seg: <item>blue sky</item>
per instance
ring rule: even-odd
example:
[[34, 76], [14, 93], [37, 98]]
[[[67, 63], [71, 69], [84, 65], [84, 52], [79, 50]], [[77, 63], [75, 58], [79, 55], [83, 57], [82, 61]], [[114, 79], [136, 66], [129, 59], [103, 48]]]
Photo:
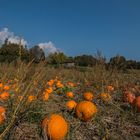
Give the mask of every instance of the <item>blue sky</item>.
[[84, 54], [95, 54], [97, 50], [101, 50], [106, 57], [109, 58], [117, 54], [124, 55], [128, 59], [133, 59], [140, 60], [140, 0], [0, 0], [0, 30], [6, 27], [7, 28], [16, 35], [21, 36], [28, 42], [28, 46], [31, 47], [34, 45], [41, 43], [46, 43], [50, 41], [58, 48], [63, 51], [68, 55], [74, 56]]

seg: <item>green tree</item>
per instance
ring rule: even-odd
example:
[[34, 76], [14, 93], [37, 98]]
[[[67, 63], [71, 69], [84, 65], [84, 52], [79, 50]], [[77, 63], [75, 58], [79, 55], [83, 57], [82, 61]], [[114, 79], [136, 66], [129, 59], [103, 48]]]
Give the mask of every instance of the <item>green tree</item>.
[[9, 63], [13, 61], [17, 61], [17, 59], [21, 59], [23, 61], [27, 61], [25, 62], [29, 61], [29, 53], [27, 48], [21, 45], [12, 43], [5, 41], [5, 42], [0, 49], [0, 62], [9, 62]]
[[33, 59], [33, 62], [38, 63], [41, 61], [44, 61], [45, 59], [45, 54], [43, 50], [38, 46], [37, 45], [33, 47], [29, 50], [29, 58], [31, 62]]
[[68, 58], [63, 52], [54, 52], [56, 53], [52, 53], [48, 55], [47, 59], [48, 63], [53, 64], [60, 65], [66, 62]]
[[117, 55], [117, 56], [110, 58], [109, 65], [111, 68], [124, 69], [126, 69], [126, 60], [124, 56]]
[[126, 63], [128, 69], [140, 69], [140, 62], [133, 60], [127, 60]]
[[91, 55], [82, 55], [80, 56], [76, 56], [74, 59], [75, 64], [79, 66], [93, 66], [97, 63], [97, 59], [95, 58]]

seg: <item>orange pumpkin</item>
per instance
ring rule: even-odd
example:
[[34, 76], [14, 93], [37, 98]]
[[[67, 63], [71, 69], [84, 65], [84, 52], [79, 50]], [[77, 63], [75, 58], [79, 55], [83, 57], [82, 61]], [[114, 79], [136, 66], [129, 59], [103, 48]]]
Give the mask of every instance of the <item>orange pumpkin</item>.
[[6, 99], [7, 101], [10, 95], [8, 92], [4, 92], [0, 94], [0, 100], [4, 100], [5, 101]]
[[61, 81], [60, 80], [56, 78], [55, 81], [57, 83], [61, 83]]
[[49, 95], [50, 94], [53, 92], [53, 88], [52, 87], [48, 87], [50, 88], [45, 89], [45, 93], [46, 91]]
[[103, 101], [107, 102], [111, 100], [111, 97], [109, 93], [102, 93], [101, 92], [100, 97]]
[[112, 85], [108, 85], [107, 88], [107, 90], [111, 92], [112, 91], [114, 91], [114, 87]]
[[49, 94], [47, 93], [45, 93], [43, 97], [43, 100], [46, 101], [49, 99]]
[[42, 127], [45, 134], [52, 140], [63, 140], [66, 135], [68, 131], [68, 127], [67, 123], [63, 117], [59, 115], [55, 114], [54, 114], [50, 116], [50, 119], [45, 118], [42, 123]]
[[52, 78], [51, 80], [46, 83], [50, 86], [53, 86], [54, 82], [54, 80]]
[[4, 87], [4, 91], [5, 89], [6, 91], [10, 89], [11, 88], [7, 85], [5, 85]]
[[87, 121], [91, 119], [93, 115], [95, 115], [97, 111], [97, 109], [96, 105], [91, 102], [87, 101], [81, 101], [81, 102], [77, 104], [76, 109], [76, 114], [78, 118], [84, 121]]
[[74, 95], [73, 92], [67, 92], [66, 95], [67, 97], [72, 98], [73, 98]]
[[136, 97], [135, 96], [131, 91], [125, 91], [124, 94], [124, 100], [129, 103], [132, 104], [133, 104], [134, 101]]
[[59, 88], [63, 88], [64, 86], [59, 79], [58, 81], [57, 79], [56, 83], [56, 87]]
[[67, 109], [70, 110], [74, 109], [75, 108], [77, 104], [74, 100], [71, 100], [67, 102], [66, 105]]
[[67, 85], [71, 87], [75, 87], [76, 85], [72, 82], [68, 82]]
[[0, 88], [4, 87], [3, 86], [2, 82], [1, 84], [0, 82]]
[[57, 88], [63, 88], [64, 86], [61, 82], [57, 82], [56, 85]]
[[32, 101], [36, 100], [36, 96], [32, 95], [31, 94], [28, 98], [28, 102], [32, 102]]
[[85, 92], [84, 95], [84, 99], [90, 101], [94, 100], [93, 99], [93, 94], [90, 92]]

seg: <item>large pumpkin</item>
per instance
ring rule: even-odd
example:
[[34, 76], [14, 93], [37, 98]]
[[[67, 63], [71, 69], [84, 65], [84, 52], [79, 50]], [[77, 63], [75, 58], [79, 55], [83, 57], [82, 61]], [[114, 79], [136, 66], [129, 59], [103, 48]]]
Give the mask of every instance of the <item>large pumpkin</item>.
[[82, 101], [79, 103], [78, 104], [76, 107], [76, 114], [78, 118], [84, 121], [87, 121], [91, 119], [93, 115], [95, 115], [97, 111], [97, 109], [96, 105], [91, 102], [87, 101]]
[[54, 114], [50, 116], [50, 119], [45, 118], [42, 123], [42, 127], [44, 131], [45, 134], [52, 140], [63, 140], [66, 135], [68, 130], [68, 126], [67, 123], [63, 117], [59, 115], [55, 114]]

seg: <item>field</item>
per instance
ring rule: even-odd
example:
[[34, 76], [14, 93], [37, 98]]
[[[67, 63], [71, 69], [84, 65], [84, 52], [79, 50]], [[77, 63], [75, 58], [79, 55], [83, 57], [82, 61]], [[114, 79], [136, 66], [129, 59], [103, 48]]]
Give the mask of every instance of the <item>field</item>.
[[[34, 65], [32, 64], [25, 64], [21, 63], [16, 66], [12, 64], [7, 65], [5, 64], [1, 64], [0, 69], [0, 76], [1, 80], [0, 89], [1, 90], [0, 97], [0, 106], [5, 107], [5, 117], [0, 119], [0, 139], [7, 140], [43, 140], [43, 137], [41, 123], [43, 119], [47, 116], [48, 118], [53, 114], [58, 114], [62, 116], [66, 121], [68, 125], [68, 130], [67, 134], [64, 139], [67, 140], [136, 140], [140, 140], [140, 114], [136, 106], [131, 104], [128, 99], [124, 95], [124, 91], [128, 91], [132, 93], [137, 97], [140, 96], [140, 71], [133, 70], [119, 71], [115, 69], [111, 70], [106, 70], [103, 65], [98, 65], [91, 68], [61, 68], [63, 67], [56, 68], [44, 66], [43, 64]], [[85, 100], [83, 96], [85, 92], [90, 92], [93, 94], [93, 98], [90, 101], [97, 107], [97, 111], [88, 121], [84, 121], [79, 118], [75, 113], [75, 109], [69, 110], [66, 105], [67, 101], [74, 100], [77, 104], [82, 101]], [[66, 92], [73, 92], [72, 96], [68, 96]], [[107, 93], [107, 97], [101, 96], [101, 93]], [[46, 97], [46, 92], [50, 95]], [[52, 83], [49, 81], [53, 81]]]

